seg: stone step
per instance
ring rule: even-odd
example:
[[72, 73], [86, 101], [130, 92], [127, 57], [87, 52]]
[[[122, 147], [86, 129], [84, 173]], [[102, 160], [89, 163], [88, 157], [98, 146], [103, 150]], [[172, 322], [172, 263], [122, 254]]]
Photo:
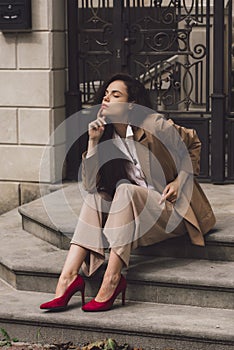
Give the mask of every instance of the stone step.
[[73, 298], [66, 312], [44, 312], [38, 308], [39, 304], [51, 296], [47, 294], [33, 292], [17, 291], [0, 281], [1, 306], [0, 311], [0, 327], [6, 330], [11, 337], [17, 338], [21, 341], [52, 344], [66, 343], [70, 341], [77, 345], [83, 345], [89, 342], [110, 338], [114, 339], [120, 344], [128, 343], [132, 347], [142, 348], [146, 350], [164, 350], [168, 349], [181, 350], [234, 350], [234, 310], [229, 310], [165, 304], [131, 302], [127, 301], [124, 307], [120, 306], [120, 301], [116, 301], [111, 311], [98, 313], [86, 313], [81, 310], [81, 302], [79, 297]]
[[58, 276], [65, 259], [66, 254], [67, 252], [56, 247], [28, 233], [21, 228], [21, 217], [18, 212], [18, 208], [11, 211], [0, 216], [0, 235], [1, 239], [0, 250], [0, 278], [2, 278], [16, 288], [21, 289], [40, 291], [46, 289], [47, 281], [50, 289], [56, 286], [52, 279]]
[[[131, 300], [162, 303], [192, 305], [197, 306], [223, 308], [234, 308], [234, 262], [224, 261], [214, 261], [198, 259], [190, 259], [166, 257], [144, 256], [138, 256], [132, 255], [129, 267], [127, 273], [128, 286], [127, 293], [127, 298]], [[66, 256], [66, 251], [53, 246], [46, 242], [22, 230], [20, 226], [20, 218], [16, 210], [4, 215], [0, 220], [0, 232], [1, 236], [0, 255], [0, 277], [19, 290], [27, 290], [53, 293]], [[103, 276], [104, 266], [92, 278], [86, 279], [86, 295], [90, 297], [96, 295], [98, 289]]]
[[68, 249], [70, 244], [70, 240], [73, 234], [78, 218], [81, 207], [83, 203], [83, 197], [80, 188], [80, 183], [75, 183], [55, 192], [38, 199], [30, 203], [19, 207], [19, 212], [22, 216], [22, 223], [23, 229], [48, 242], [61, 249]]
[[[161, 256], [169, 256], [185, 258], [211, 259], [215, 260], [234, 261], [234, 219], [232, 202], [228, 202], [229, 197], [226, 191], [229, 191], [229, 195], [234, 194], [234, 186], [228, 188], [223, 186], [217, 186], [206, 184], [203, 185], [213, 206], [217, 217], [217, 223], [215, 229], [209, 234], [205, 236], [206, 243], [206, 247], [200, 247], [192, 245], [187, 235], [179, 238], [174, 238], [158, 244], [136, 250], [134, 254]], [[80, 188], [80, 184], [75, 183], [61, 190], [55, 192], [33, 202], [20, 207], [19, 211], [22, 216], [23, 228], [27, 231], [44, 240], [62, 249], [68, 249], [70, 240], [73, 234], [78, 218], [79, 213], [83, 202], [83, 196], [84, 194]]]

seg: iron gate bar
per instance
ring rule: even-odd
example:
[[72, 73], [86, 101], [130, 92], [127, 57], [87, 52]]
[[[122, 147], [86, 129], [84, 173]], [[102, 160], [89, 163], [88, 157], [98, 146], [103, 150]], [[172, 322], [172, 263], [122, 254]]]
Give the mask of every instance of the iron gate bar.
[[[208, 30], [206, 30], [206, 44], [207, 42], [206, 49], [207, 50], [206, 57], [206, 68], [207, 66], [206, 73], [206, 96], [209, 96], [210, 92], [210, 31]], [[206, 24], [207, 28], [209, 28], [211, 27], [210, 18], [210, 0], [207, 0], [206, 15], [206, 19], [207, 23]], [[206, 111], [209, 111], [210, 109], [210, 98], [206, 98]], [[202, 10], [203, 8], [203, 0], [202, 2]], [[203, 15], [203, 12], [202, 13]]]
[[113, 25], [112, 27], [113, 33], [119, 33], [119, 35], [118, 36], [113, 38], [114, 39], [113, 48], [113, 52], [115, 59], [113, 62], [113, 71], [121, 71], [121, 67], [123, 54], [123, 43], [124, 41], [123, 34], [122, 17], [122, 1], [118, 0], [114, 0], [113, 7], [114, 5], [115, 11], [115, 15], [113, 19]]
[[211, 136], [211, 178], [213, 183], [221, 184], [224, 183], [225, 177], [225, 105], [224, 82], [224, 0], [214, 0], [214, 62], [213, 64], [214, 68], [213, 72], [214, 80], [214, 84], [212, 98], [212, 113]]
[[[78, 111], [82, 108], [81, 101], [81, 94], [79, 88], [79, 68], [77, 64], [78, 58], [78, 38], [77, 25], [78, 19], [77, 4], [77, 0], [68, 0], [67, 3], [68, 45], [68, 90], [65, 95], [66, 99], [66, 118], [70, 117], [73, 114]], [[72, 147], [69, 151], [66, 150], [67, 154], [66, 159], [66, 175], [68, 179], [77, 179], [77, 172], [78, 166], [74, 168], [74, 164], [77, 164], [77, 155], [79, 151], [81, 141], [79, 139]], [[66, 128], [66, 139], [69, 140], [74, 139], [73, 134], [78, 132], [74, 129]], [[78, 121], [77, 123], [77, 129], [79, 128]]]
[[228, 142], [228, 146], [227, 144], [228, 150], [228, 180], [232, 182], [233, 184], [234, 176], [234, 118], [227, 118], [227, 126]]
[[233, 100], [232, 97], [234, 97], [233, 89], [234, 83], [234, 73], [232, 69], [232, 62], [234, 55], [234, 50], [233, 52], [234, 47], [231, 45], [233, 44], [232, 39], [232, 8], [233, 8], [232, 4], [232, 0], [229, 0], [228, 7], [228, 46], [227, 50], [228, 58], [228, 72], [227, 76], [228, 82], [227, 81], [228, 88], [228, 92], [227, 111], [229, 116], [233, 115], [234, 98]]
[[232, 67], [232, 62], [234, 58], [234, 51], [232, 31], [232, 27], [233, 23], [232, 16], [233, 7], [232, 0], [229, 0], [228, 5], [228, 46], [227, 50], [228, 58], [228, 68], [227, 75], [228, 83], [227, 81], [228, 89], [227, 114], [228, 116], [226, 120], [227, 144], [227, 180], [233, 183], [234, 177], [234, 71]]

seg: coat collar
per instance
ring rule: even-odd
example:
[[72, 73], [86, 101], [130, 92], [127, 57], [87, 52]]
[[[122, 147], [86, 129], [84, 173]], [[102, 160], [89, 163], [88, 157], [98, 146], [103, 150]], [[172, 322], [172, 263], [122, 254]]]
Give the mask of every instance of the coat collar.
[[145, 131], [143, 128], [138, 128], [134, 130], [134, 141], [136, 141], [135, 145], [139, 161], [143, 172], [144, 172], [146, 179], [149, 184], [152, 184], [151, 172], [150, 167], [150, 153], [149, 140]]
[[137, 127], [139, 128], [133, 128], [134, 138], [135, 141], [139, 142], [143, 141], [146, 137], [146, 134], [143, 128]]

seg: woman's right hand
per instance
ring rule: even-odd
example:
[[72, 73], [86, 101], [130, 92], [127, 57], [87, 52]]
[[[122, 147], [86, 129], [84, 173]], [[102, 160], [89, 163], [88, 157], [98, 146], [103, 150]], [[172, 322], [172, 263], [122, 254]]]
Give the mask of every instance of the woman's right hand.
[[101, 115], [101, 110], [99, 110], [97, 117], [97, 119], [91, 122], [88, 127], [89, 140], [95, 141], [98, 142], [102, 136], [105, 129], [106, 121], [105, 122], [105, 117]]

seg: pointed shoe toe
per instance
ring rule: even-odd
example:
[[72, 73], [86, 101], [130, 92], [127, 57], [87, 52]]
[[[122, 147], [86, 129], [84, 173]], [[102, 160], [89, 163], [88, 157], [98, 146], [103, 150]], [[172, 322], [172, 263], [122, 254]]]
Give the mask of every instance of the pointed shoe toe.
[[61, 298], [56, 298], [48, 302], [44, 303], [40, 305], [40, 309], [47, 310], [65, 310], [67, 308], [67, 304], [65, 303], [64, 302], [63, 297], [59, 297]]
[[85, 292], [85, 283], [83, 279], [79, 274], [74, 281], [68, 287], [63, 295], [48, 302], [44, 303], [40, 305], [40, 309], [47, 310], [52, 310], [57, 311], [61, 310], [61, 311], [67, 308], [67, 305], [71, 298], [76, 292], [80, 291], [82, 296], [82, 305], [86, 304], [85, 303], [84, 290]]

